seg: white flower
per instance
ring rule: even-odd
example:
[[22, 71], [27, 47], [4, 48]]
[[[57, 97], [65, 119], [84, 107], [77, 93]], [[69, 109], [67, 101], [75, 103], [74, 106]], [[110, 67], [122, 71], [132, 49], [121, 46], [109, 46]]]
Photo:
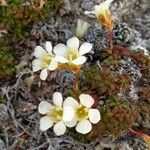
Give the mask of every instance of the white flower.
[[77, 65], [81, 65], [86, 62], [86, 57], [84, 56], [83, 55], [89, 52], [92, 48], [92, 44], [86, 42], [81, 45], [79, 49], [79, 39], [77, 37], [73, 37], [67, 40], [67, 44], [65, 45], [61, 43], [55, 46], [53, 50], [56, 55], [55, 59], [59, 62], [61, 63], [65, 63]]
[[95, 124], [99, 122], [101, 118], [99, 110], [91, 108], [94, 103], [94, 100], [90, 95], [86, 94], [82, 94], [79, 96], [80, 102], [79, 104], [74, 98], [70, 97], [66, 98], [63, 104], [65, 106], [69, 106], [73, 107], [75, 111], [75, 115], [73, 119], [71, 121], [65, 122], [66, 126], [70, 127], [74, 127], [77, 123], [76, 130], [76, 131], [80, 133], [85, 134], [89, 133], [92, 129], [92, 123]]
[[38, 109], [39, 113], [44, 114], [42, 115], [46, 115], [40, 119], [40, 130], [45, 131], [52, 127], [54, 125], [53, 130], [57, 136], [63, 135], [65, 133], [66, 129], [66, 127], [65, 122], [68, 121], [72, 120], [72, 119], [74, 116], [74, 109], [72, 107], [68, 106], [66, 106], [62, 107], [63, 103], [62, 93], [56, 92], [53, 94], [53, 101], [54, 105], [52, 105], [49, 103], [45, 101], [43, 101], [39, 104]]
[[92, 14], [96, 15], [97, 19], [99, 16], [99, 15], [104, 14], [106, 10], [109, 10], [110, 3], [114, 0], [107, 0], [103, 2], [98, 5], [95, 5], [94, 11], [85, 11], [85, 14]]
[[76, 32], [76, 36], [79, 38], [83, 37], [83, 36], [87, 30], [89, 28], [90, 24], [83, 20], [79, 19], [78, 18]]
[[33, 72], [35, 72], [41, 70], [42, 70], [40, 74], [40, 79], [42, 80], [46, 80], [46, 79], [48, 75], [48, 70], [52, 71], [56, 69], [58, 64], [54, 57], [54, 55], [52, 53], [52, 46], [51, 42], [48, 42], [48, 40], [45, 44], [45, 50], [40, 46], [36, 46], [34, 51], [34, 55], [36, 58], [37, 59], [33, 60], [32, 64]]
[[85, 11], [85, 14], [93, 14], [95, 15], [102, 26], [107, 28], [111, 30], [112, 30], [113, 26], [113, 22], [111, 14], [109, 9], [110, 3], [114, 0], [106, 0], [106, 1], [99, 4], [100, 5], [95, 5], [94, 11]]

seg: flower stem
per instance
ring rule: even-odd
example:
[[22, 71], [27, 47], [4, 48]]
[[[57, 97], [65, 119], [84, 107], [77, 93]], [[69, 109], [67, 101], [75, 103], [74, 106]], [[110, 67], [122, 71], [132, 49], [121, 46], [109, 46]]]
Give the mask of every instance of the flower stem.
[[109, 29], [109, 35], [110, 47], [110, 53], [112, 53], [113, 45], [113, 29]]
[[79, 78], [78, 74], [75, 74], [75, 77], [73, 83], [73, 87], [74, 91], [77, 91], [78, 89], [78, 82]]
[[130, 132], [131, 132], [143, 138], [147, 143], [150, 149], [150, 136], [146, 134], [145, 134], [142, 132], [133, 130], [132, 128], [128, 128]]

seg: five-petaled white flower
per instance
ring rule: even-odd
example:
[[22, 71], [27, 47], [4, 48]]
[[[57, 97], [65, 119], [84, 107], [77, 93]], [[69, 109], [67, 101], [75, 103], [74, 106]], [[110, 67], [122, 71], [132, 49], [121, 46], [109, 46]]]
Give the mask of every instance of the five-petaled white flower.
[[86, 62], [86, 57], [84, 56], [83, 55], [89, 52], [92, 48], [92, 44], [91, 44], [87, 42], [83, 43], [80, 47], [79, 49], [79, 39], [77, 37], [73, 37], [69, 39], [68, 38], [66, 45], [65, 45], [61, 43], [56, 45], [53, 50], [56, 55], [56, 57], [55, 57], [58, 62], [62, 63], [66, 63], [76, 65], [81, 65]]
[[74, 127], [77, 123], [76, 130], [76, 131], [80, 133], [85, 134], [89, 133], [92, 129], [92, 124], [90, 123], [97, 124], [100, 120], [101, 118], [100, 113], [98, 109], [95, 109], [91, 108], [94, 103], [94, 100], [90, 95], [86, 94], [82, 94], [79, 96], [80, 102], [79, 104], [74, 98], [70, 97], [66, 98], [64, 102], [64, 106], [71, 106], [73, 107], [75, 111], [75, 115], [73, 119], [71, 121], [65, 122], [66, 126], [70, 127]]
[[46, 80], [46, 79], [48, 75], [48, 70], [52, 71], [56, 69], [58, 64], [52, 52], [52, 46], [51, 42], [47, 41], [45, 44], [45, 50], [40, 46], [36, 46], [34, 52], [34, 56], [37, 58], [32, 62], [33, 72], [34, 72], [38, 71], [42, 69], [41, 73], [40, 74], [40, 79], [42, 80]]
[[42, 115], [46, 115], [40, 119], [40, 129], [43, 131], [45, 131], [50, 128], [54, 125], [53, 130], [57, 136], [63, 135], [65, 133], [66, 129], [66, 127], [65, 122], [68, 121], [72, 120], [72, 119], [74, 116], [74, 110], [73, 108], [69, 106], [64, 106], [63, 108], [63, 101], [62, 94], [58, 92], [55, 92], [53, 95], [53, 101], [54, 105], [52, 105], [49, 103], [45, 101], [43, 101], [39, 104], [38, 109], [39, 113], [44, 114]]
[[95, 5], [94, 11], [85, 11], [85, 14], [94, 14], [97, 18], [99, 22], [100, 22], [102, 26], [108, 28], [108, 29], [112, 29], [113, 25], [112, 17], [110, 12], [109, 9], [110, 3], [114, 0], [107, 0], [103, 2], [98, 5]]

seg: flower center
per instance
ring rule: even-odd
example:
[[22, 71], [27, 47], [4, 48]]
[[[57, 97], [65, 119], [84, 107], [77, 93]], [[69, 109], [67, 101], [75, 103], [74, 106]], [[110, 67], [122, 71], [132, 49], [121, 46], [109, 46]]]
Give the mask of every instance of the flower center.
[[69, 50], [71, 49], [67, 50], [66, 57], [69, 61], [71, 61], [77, 58], [78, 56], [79, 55], [77, 50]]
[[83, 119], [88, 119], [88, 109], [84, 106], [83, 105], [79, 106], [76, 110], [76, 117], [78, 121], [85, 120]]
[[47, 116], [51, 118], [52, 119], [54, 123], [56, 123], [62, 120], [63, 113], [63, 109], [62, 108], [57, 106], [53, 106], [49, 112], [48, 111]]
[[51, 62], [52, 57], [47, 54], [43, 55], [43, 57], [41, 58], [42, 62], [42, 67], [44, 68], [48, 68]]

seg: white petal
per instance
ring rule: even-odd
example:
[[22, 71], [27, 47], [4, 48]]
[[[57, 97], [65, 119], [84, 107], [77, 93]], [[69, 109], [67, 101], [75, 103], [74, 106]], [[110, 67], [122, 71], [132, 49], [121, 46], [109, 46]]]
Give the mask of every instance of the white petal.
[[48, 69], [43, 69], [40, 74], [40, 79], [44, 81], [45, 81], [48, 75], [47, 70]]
[[106, 11], [106, 8], [100, 5], [95, 5], [95, 14], [97, 17], [98, 19], [99, 15], [101, 15], [104, 11], [105, 9]]
[[65, 106], [64, 108], [63, 106], [63, 121], [70, 121], [74, 118], [75, 114], [74, 108], [69, 106]]
[[89, 116], [89, 120], [94, 124], [98, 123], [99, 122], [101, 118], [100, 113], [97, 109], [89, 109], [88, 116]]
[[42, 69], [42, 64], [40, 60], [38, 59], [36, 59], [32, 61], [32, 66], [33, 72], [40, 71], [38, 70]]
[[94, 100], [90, 95], [86, 94], [82, 94], [79, 96], [80, 102], [81, 104], [88, 108], [92, 108], [90, 107], [94, 104]]
[[46, 40], [45, 47], [46, 51], [51, 55], [52, 55], [52, 46], [51, 42], [47, 41]]
[[107, 0], [101, 3], [100, 4], [101, 8], [103, 8], [108, 9], [110, 5], [111, 2], [112, 4], [113, 0]]
[[51, 70], [52, 71], [56, 69], [58, 65], [57, 61], [53, 58], [51, 61], [50, 66], [49, 64], [48, 70]]
[[109, 10], [110, 3], [114, 0], [107, 0], [103, 2], [98, 5], [95, 5], [95, 13], [97, 17], [105, 12], [105, 10]]
[[77, 37], [73, 37], [67, 40], [67, 47], [71, 49], [72, 50], [78, 50], [79, 46], [79, 39]]
[[53, 103], [57, 106], [62, 107], [63, 97], [62, 99], [62, 94], [59, 92], [55, 92], [53, 95]]
[[88, 15], [89, 14], [95, 14], [95, 11], [85, 11], [84, 14]]
[[65, 63], [69, 62], [68, 59], [65, 58], [65, 57], [58, 55], [56, 55], [55, 58], [55, 60], [61, 63]]
[[40, 46], [36, 46], [34, 50], [34, 55], [35, 57], [40, 58], [44, 55], [47, 54], [45, 50]]
[[77, 101], [73, 98], [71, 97], [69, 97], [65, 99], [63, 103], [63, 107], [68, 106], [74, 107], [74, 108], [78, 106], [79, 105]]
[[92, 129], [92, 123], [91, 125], [90, 121], [86, 120], [83, 120], [79, 122], [76, 127], [76, 131], [80, 133], [85, 134], [89, 133]]
[[62, 122], [64, 121], [61, 121], [56, 124], [54, 126], [53, 130], [57, 136], [63, 135], [65, 133], [66, 129], [66, 127], [64, 123]]
[[40, 121], [40, 130], [45, 131], [53, 126], [53, 123], [48, 116], [45, 116], [41, 118]]
[[51, 104], [46, 101], [42, 101], [42, 103], [41, 101], [38, 107], [38, 109], [39, 113], [44, 114], [46, 114], [51, 108], [52, 107]]
[[77, 121], [75, 117], [70, 121], [65, 122], [65, 124], [66, 126], [72, 128], [70, 127], [74, 127], [77, 123]]
[[86, 61], [86, 57], [84, 56], [80, 56], [76, 59], [75, 59], [72, 61], [71, 62], [76, 65], [81, 65], [85, 63]]
[[79, 54], [82, 55], [83, 55], [91, 51], [92, 47], [92, 44], [86, 42], [82, 44], [79, 50]]
[[65, 52], [67, 48], [66, 45], [65, 45], [61, 43], [59, 45], [58, 43], [55, 47], [54, 45], [53, 52], [57, 55], [64, 55]]

